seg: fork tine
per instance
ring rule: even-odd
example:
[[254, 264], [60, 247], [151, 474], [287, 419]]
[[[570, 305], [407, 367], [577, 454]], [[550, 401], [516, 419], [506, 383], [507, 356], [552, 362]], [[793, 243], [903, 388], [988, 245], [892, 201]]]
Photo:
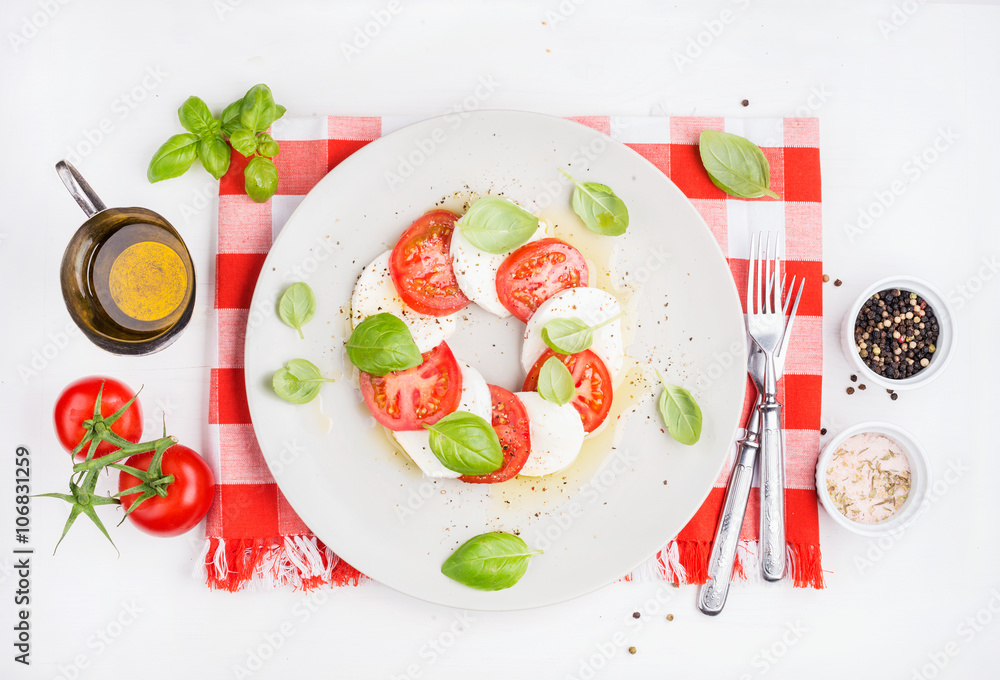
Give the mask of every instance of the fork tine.
[[[781, 278], [781, 242], [780, 233], [775, 233], [774, 265], [775, 271], [775, 279], [777, 280]], [[776, 291], [771, 309], [772, 313], [777, 311], [781, 306], [780, 291]]]
[[753, 300], [755, 273], [755, 254], [757, 239], [757, 233], [751, 235], [750, 255], [748, 261], [748, 273], [746, 299], [746, 310], [747, 314], [754, 314]]
[[[797, 313], [798, 305], [804, 288], [805, 282], [803, 278], [795, 295], [794, 302], [791, 306], [791, 311], [786, 322], [785, 322], [781, 340], [778, 349], [778, 354], [783, 357], [790, 341], [790, 330]], [[789, 294], [786, 300], [785, 308], [792, 299], [792, 292], [794, 288], [794, 276], [793, 283], [789, 290]]]
[[766, 241], [763, 234], [758, 235], [758, 246], [756, 255], [757, 261], [757, 273], [756, 277], [757, 293], [756, 292], [757, 304], [756, 313], [761, 314], [765, 308], [767, 278], [766, 261], [763, 255], [766, 249]]
[[782, 277], [782, 297], [783, 301], [782, 308], [782, 314], [783, 316], [787, 315], [792, 296], [791, 294], [795, 287], [796, 276], [793, 276], [791, 283], [788, 288], [788, 292], [785, 294], [785, 278], [784, 274]]
[[800, 283], [792, 308], [791, 312], [791, 316], [794, 317], [796, 313], [802, 293], [804, 289], [805, 280], [803, 279]]
[[771, 262], [770, 258], [771, 238], [771, 232], [768, 230], [765, 244], [761, 254], [765, 274], [762, 283], [763, 296], [762, 298], [761, 313], [770, 313], [773, 309], [770, 304], [773, 285], [771, 274]]

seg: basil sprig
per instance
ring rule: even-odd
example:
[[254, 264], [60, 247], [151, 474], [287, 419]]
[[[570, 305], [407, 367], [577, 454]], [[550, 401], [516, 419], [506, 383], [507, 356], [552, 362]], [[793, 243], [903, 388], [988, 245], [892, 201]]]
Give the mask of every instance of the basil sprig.
[[777, 199], [781, 197], [769, 188], [770, 180], [769, 163], [759, 147], [745, 138], [731, 133], [703, 130], [699, 136], [699, 151], [702, 162], [713, 184], [727, 194], [742, 198], [758, 198], [765, 195]]
[[246, 193], [255, 202], [265, 202], [275, 193], [278, 183], [278, 171], [272, 159], [280, 150], [278, 144], [266, 130], [285, 113], [285, 107], [276, 104], [268, 85], [258, 84], [251, 88], [244, 97], [226, 107], [220, 118], [214, 118], [207, 104], [196, 96], [189, 97], [178, 110], [178, 119], [188, 133], [174, 135], [155, 152], [146, 171], [149, 182], [156, 182], [185, 174], [197, 157], [214, 178], [219, 179], [228, 171], [231, 160], [231, 147], [250, 159], [244, 172]]
[[572, 375], [566, 366], [559, 358], [552, 356], [542, 366], [539, 373], [537, 385], [537, 390], [540, 396], [547, 401], [561, 405], [569, 403], [573, 398], [576, 390]]
[[589, 325], [577, 317], [560, 318], [552, 319], [541, 328], [541, 338], [546, 345], [554, 351], [561, 354], [576, 354], [589, 348], [593, 343], [593, 333], [598, 329], [608, 325], [622, 318], [622, 312], [595, 325]]
[[702, 428], [703, 419], [701, 409], [689, 391], [682, 387], [668, 384], [664, 381], [663, 377], [658, 371], [657, 374], [663, 387], [658, 402], [659, 410], [666, 426], [672, 437], [681, 444], [692, 445], [699, 440]]
[[479, 416], [466, 411], [455, 411], [431, 425], [426, 423], [422, 426], [429, 431], [429, 447], [442, 465], [450, 470], [466, 475], [482, 475], [494, 472], [503, 465], [503, 453], [497, 434], [490, 422]]
[[559, 171], [573, 183], [575, 187], [572, 199], [573, 210], [590, 230], [601, 235], [616, 236], [625, 233], [629, 223], [628, 210], [623, 200], [617, 196], [610, 187], [596, 182], [580, 182], [560, 168]]
[[469, 209], [456, 224], [472, 245], [479, 249], [492, 254], [504, 254], [526, 243], [538, 229], [539, 221], [537, 217], [509, 201], [497, 196], [486, 196], [475, 201]]
[[510, 588], [520, 580], [526, 571], [529, 559], [534, 555], [542, 554], [542, 550], [530, 550], [525, 542], [519, 536], [503, 533], [485, 533], [477, 536], [465, 542], [443, 563], [441, 570], [444, 575], [466, 586], [482, 591], [495, 591]]
[[335, 381], [332, 379], [324, 378], [318, 367], [304, 359], [293, 359], [275, 373], [272, 379], [272, 386], [276, 394], [283, 399], [294, 404], [304, 404], [313, 400], [318, 394], [323, 383]]
[[390, 372], [411, 368], [422, 364], [422, 357], [409, 329], [401, 319], [390, 313], [384, 312], [366, 318], [355, 328], [346, 344], [346, 349], [349, 359], [359, 370], [372, 375], [383, 376]]
[[300, 338], [304, 338], [302, 327], [314, 317], [317, 307], [317, 302], [314, 294], [310, 286], [303, 282], [296, 282], [289, 287], [280, 298], [278, 305], [278, 312], [280, 319], [289, 326], [297, 330]]

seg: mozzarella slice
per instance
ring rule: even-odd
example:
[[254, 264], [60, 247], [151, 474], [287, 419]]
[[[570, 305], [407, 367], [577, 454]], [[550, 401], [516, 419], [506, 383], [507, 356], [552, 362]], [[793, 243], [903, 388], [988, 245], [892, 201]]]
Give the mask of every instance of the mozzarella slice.
[[[395, 439], [407, 454], [418, 466], [426, 476], [440, 478], [457, 478], [461, 474], [447, 468], [439, 461], [430, 448], [428, 430], [423, 429], [412, 431], [398, 431], [392, 433]], [[492, 418], [492, 401], [488, 384], [478, 371], [459, 359], [462, 381], [462, 394], [457, 410], [466, 411], [482, 417], [489, 423]]]
[[524, 405], [529, 421], [530, 445], [530, 453], [526, 462], [519, 474], [523, 476], [543, 476], [563, 470], [575, 460], [581, 450], [585, 433], [580, 415], [571, 403], [561, 405], [546, 401], [536, 392], [519, 392], [515, 394]]
[[[547, 300], [532, 314], [526, 325], [521, 360], [525, 373], [529, 373], [535, 363], [547, 348], [541, 336], [541, 328], [552, 319], [576, 317], [589, 325], [595, 325], [622, 313], [622, 306], [616, 297], [600, 289], [591, 287], [577, 287], [561, 291]], [[624, 353], [620, 319], [594, 331], [591, 348], [604, 362], [613, 381], [620, 372], [624, 364]]]
[[[496, 287], [497, 271], [509, 253], [493, 254], [483, 251], [472, 245], [462, 233], [462, 229], [459, 227], [454, 230], [450, 249], [453, 267], [458, 285], [466, 296], [482, 308], [500, 318], [510, 317], [510, 313], [500, 302]], [[545, 236], [546, 228], [545, 222], [540, 220], [538, 229], [528, 242], [539, 240]]]
[[422, 314], [408, 307], [398, 294], [389, 271], [389, 261], [392, 251], [386, 251], [364, 268], [355, 286], [351, 300], [351, 313], [352, 329], [367, 317], [384, 312], [391, 313], [402, 319], [409, 329], [417, 346], [421, 353], [429, 351], [451, 336], [456, 328], [457, 314], [438, 317]]

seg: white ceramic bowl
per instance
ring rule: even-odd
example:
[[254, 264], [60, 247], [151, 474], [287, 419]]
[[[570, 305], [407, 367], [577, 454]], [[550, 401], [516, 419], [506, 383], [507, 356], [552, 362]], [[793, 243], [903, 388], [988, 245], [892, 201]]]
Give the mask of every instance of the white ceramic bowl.
[[[844, 351], [862, 380], [893, 390], [903, 390], [915, 388], [926, 384], [935, 378], [944, 370], [950, 359], [956, 344], [956, 324], [953, 310], [939, 290], [927, 281], [912, 276], [892, 276], [873, 283], [859, 296], [848, 310], [843, 320], [841, 336]], [[892, 379], [875, 373], [862, 360], [855, 345], [854, 332], [856, 319], [864, 303], [874, 294], [884, 290], [897, 288], [915, 293], [928, 303], [938, 320], [939, 334], [935, 350], [928, 366], [914, 375], [903, 379]]]
[[[868, 536], [883, 536], [904, 530], [921, 514], [931, 486], [931, 466], [925, 450], [911, 434], [899, 427], [888, 423], [871, 421], [852, 426], [834, 437], [824, 448], [817, 462], [816, 473], [816, 490], [822, 504], [834, 521], [857, 534]], [[910, 490], [906, 500], [896, 513], [881, 522], [870, 524], [860, 523], [849, 519], [838, 510], [827, 492], [826, 471], [831, 457], [848, 438], [860, 433], [873, 433], [885, 435], [897, 443], [908, 460], [910, 468]]]

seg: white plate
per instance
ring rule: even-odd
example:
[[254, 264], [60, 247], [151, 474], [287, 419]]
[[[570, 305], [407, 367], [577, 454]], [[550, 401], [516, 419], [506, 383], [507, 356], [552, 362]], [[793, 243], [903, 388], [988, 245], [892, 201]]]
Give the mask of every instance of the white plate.
[[[372, 578], [405, 593], [440, 604], [483, 610], [511, 610], [561, 602], [611, 583], [653, 555], [684, 526], [705, 499], [732, 445], [743, 401], [746, 357], [741, 307], [727, 263], [704, 221], [680, 191], [657, 169], [632, 150], [587, 127], [561, 119], [523, 112], [490, 111], [431, 119], [394, 132], [362, 148], [322, 179], [291, 215], [269, 253], [256, 286], [246, 336], [246, 382], [250, 411], [257, 439], [279, 487], [305, 523], [341, 557]], [[617, 432], [618, 448], [603, 455], [591, 445], [564, 475], [492, 486], [425, 480], [403, 454], [396, 453], [365, 407], [352, 381], [343, 346], [349, 331], [345, 321], [353, 285], [363, 266], [392, 244], [413, 220], [442, 201], [454, 209], [470, 191], [501, 193], [565, 226], [570, 224], [570, 187], [556, 171], [565, 167], [579, 179], [609, 184], [628, 205], [631, 225], [625, 236], [603, 241], [616, 247], [617, 272], [640, 289], [636, 308], [639, 325], [630, 353], [645, 370], [644, 379], [627, 381], [615, 395], [630, 391], [640, 402], [637, 410]], [[439, 573], [442, 562], [464, 540], [487, 531], [519, 532], [530, 546], [544, 549], [518, 584], [503, 592], [481, 592], [458, 584]], [[455, 355], [475, 365], [489, 381], [516, 391], [524, 376], [519, 364], [519, 337], [524, 325], [513, 319], [500, 320], [469, 307], [450, 343]], [[665, 433], [655, 403], [654, 367], [694, 392], [706, 417], [701, 441], [693, 447], [680, 446]], [[338, 381], [324, 386], [319, 400], [301, 407], [282, 402], [270, 388], [272, 372], [296, 356], [309, 359]], [[301, 339], [275, 315], [275, 301], [296, 279], [310, 283], [319, 300], [319, 311]]]

